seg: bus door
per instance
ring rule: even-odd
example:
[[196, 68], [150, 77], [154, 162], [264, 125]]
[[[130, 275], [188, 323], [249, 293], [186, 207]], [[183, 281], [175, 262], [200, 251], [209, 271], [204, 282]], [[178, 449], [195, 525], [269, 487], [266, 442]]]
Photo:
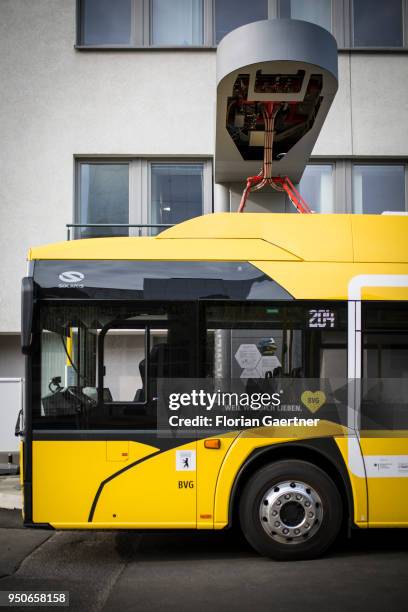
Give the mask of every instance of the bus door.
[[[158, 431], [158, 396], [160, 379], [170, 379], [187, 377], [191, 366], [191, 350], [183, 336], [179, 321], [158, 320], [114, 321], [103, 328], [98, 339], [98, 403], [100, 417], [108, 424], [112, 419], [116, 423], [123, 422], [124, 428], [132, 427], [133, 431], [124, 440], [116, 440], [113, 432], [111, 440], [107, 440], [107, 459], [117, 463], [135, 447], [143, 456], [134, 456], [133, 462], [140, 462], [131, 469], [126, 470], [106, 486], [106, 500], [126, 496], [124, 491], [129, 490], [129, 507], [121, 510], [126, 513], [126, 520], [148, 525], [181, 523], [185, 526], [191, 526], [195, 523], [196, 503], [196, 440], [167, 438]], [[100, 509], [95, 511], [94, 520], [105, 522], [103, 498]]]
[[[157, 430], [157, 398], [160, 378], [193, 377], [196, 365], [194, 334], [196, 320], [194, 307], [187, 303], [157, 304], [134, 303], [127, 305], [106, 302], [102, 304], [72, 304], [44, 305], [41, 314], [41, 330], [33, 366], [33, 522], [51, 523], [54, 527], [132, 527], [139, 528], [162, 527], [196, 527], [196, 439], [164, 438]], [[57, 489], [58, 495], [50, 494]]]
[[369, 515], [369, 526], [406, 526], [408, 522], [408, 507], [405, 501], [408, 497], [408, 301], [397, 301], [406, 297], [407, 276], [398, 275], [362, 277], [362, 296], [364, 299], [364, 287], [377, 287], [375, 296], [390, 295], [392, 300], [382, 301], [356, 301], [356, 378], [361, 380], [356, 387], [359, 399], [358, 422], [360, 442], [367, 480]]

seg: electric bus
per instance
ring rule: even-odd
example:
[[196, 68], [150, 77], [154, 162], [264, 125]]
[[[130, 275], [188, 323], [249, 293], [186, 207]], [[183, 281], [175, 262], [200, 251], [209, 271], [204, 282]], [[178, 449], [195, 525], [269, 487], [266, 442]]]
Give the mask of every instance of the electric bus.
[[[22, 351], [26, 355], [25, 406], [16, 428], [21, 437], [21, 474], [24, 496], [23, 513], [25, 526], [55, 529], [179, 529], [222, 530], [238, 523], [250, 544], [261, 554], [277, 559], [306, 559], [321, 555], [344, 528], [408, 527], [408, 216], [222, 213], [194, 218], [151, 237], [116, 237], [75, 240], [31, 248], [28, 255], [28, 271], [22, 285]], [[279, 396], [288, 380], [301, 390], [275, 409], [274, 416], [289, 417], [276, 423], [259, 420], [259, 426], [227, 426], [221, 428], [162, 431], [167, 414], [178, 415], [177, 406], [163, 400], [166, 389], [179, 390], [172, 398], [198, 397], [207, 389], [231, 388], [230, 381], [236, 381], [251, 399], [255, 390], [273, 389]], [[315, 426], [297, 426], [295, 416], [302, 406]], [[332, 407], [342, 416], [335, 423], [329, 414]]]

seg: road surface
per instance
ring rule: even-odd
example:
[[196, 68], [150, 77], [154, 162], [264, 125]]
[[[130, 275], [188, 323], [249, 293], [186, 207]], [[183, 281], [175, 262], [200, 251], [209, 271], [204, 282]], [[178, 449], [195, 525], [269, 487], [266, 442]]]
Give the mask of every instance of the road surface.
[[62, 590], [70, 592], [70, 610], [83, 612], [176, 611], [192, 610], [198, 612], [278, 610], [283, 611], [376, 611], [408, 611], [408, 530], [387, 530], [355, 533], [351, 540], [340, 541], [327, 557], [314, 561], [279, 563], [257, 556], [237, 532], [209, 532], [137, 535], [131, 532], [109, 532], [77, 531], [59, 532], [23, 529], [18, 511], [0, 510], [0, 590]]

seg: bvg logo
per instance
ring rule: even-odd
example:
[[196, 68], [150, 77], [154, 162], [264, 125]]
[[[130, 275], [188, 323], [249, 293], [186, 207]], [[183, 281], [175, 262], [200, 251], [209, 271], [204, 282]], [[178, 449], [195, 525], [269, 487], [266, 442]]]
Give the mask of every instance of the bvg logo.
[[66, 271], [59, 274], [59, 279], [63, 282], [57, 286], [61, 288], [72, 287], [77, 287], [82, 288], [84, 284], [79, 284], [85, 279], [85, 275], [78, 271]]
[[314, 413], [318, 410], [325, 404], [326, 400], [326, 394], [322, 391], [319, 390], [314, 392], [310, 391], [304, 391], [301, 395], [301, 400], [304, 405], [308, 408], [310, 412]]
[[179, 480], [178, 483], [178, 488], [181, 489], [193, 489], [194, 487], [194, 481], [188, 480]]

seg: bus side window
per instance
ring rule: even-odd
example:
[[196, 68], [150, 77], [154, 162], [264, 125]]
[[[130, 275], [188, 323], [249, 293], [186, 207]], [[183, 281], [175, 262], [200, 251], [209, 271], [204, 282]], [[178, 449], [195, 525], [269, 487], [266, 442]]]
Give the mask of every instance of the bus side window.
[[320, 336], [320, 344], [319, 348], [320, 354], [320, 366], [319, 377], [328, 379], [330, 378], [347, 379], [347, 354], [346, 335], [345, 331], [341, 332], [329, 331], [323, 331]]
[[64, 304], [43, 304], [34, 334], [33, 368], [33, 426], [43, 428], [93, 429], [126, 428], [152, 429], [156, 427], [157, 413], [157, 381], [161, 378], [191, 378], [196, 375], [197, 361], [197, 349], [195, 341], [196, 309], [192, 303], [172, 303], [148, 304], [137, 301], [133, 303]]
[[146, 355], [145, 352], [145, 343], [146, 329], [121, 329], [111, 328], [106, 332], [104, 340], [104, 389], [109, 389], [113, 401], [126, 401], [130, 402], [137, 401], [135, 397], [142, 398], [144, 402], [144, 395], [145, 383], [144, 379]]
[[379, 429], [390, 430], [408, 429], [408, 413], [406, 401], [408, 394], [408, 306], [402, 302], [375, 303], [371, 302], [363, 304], [362, 383], [362, 401], [361, 405], [362, 421], [362, 429], [371, 430]]
[[208, 305], [207, 312], [205, 366], [206, 377], [240, 379], [280, 378], [347, 378], [346, 326], [345, 324], [346, 310], [345, 304], [332, 305], [311, 309], [309, 305], [291, 304], [272, 304], [264, 305], [243, 303], [239, 305]]

